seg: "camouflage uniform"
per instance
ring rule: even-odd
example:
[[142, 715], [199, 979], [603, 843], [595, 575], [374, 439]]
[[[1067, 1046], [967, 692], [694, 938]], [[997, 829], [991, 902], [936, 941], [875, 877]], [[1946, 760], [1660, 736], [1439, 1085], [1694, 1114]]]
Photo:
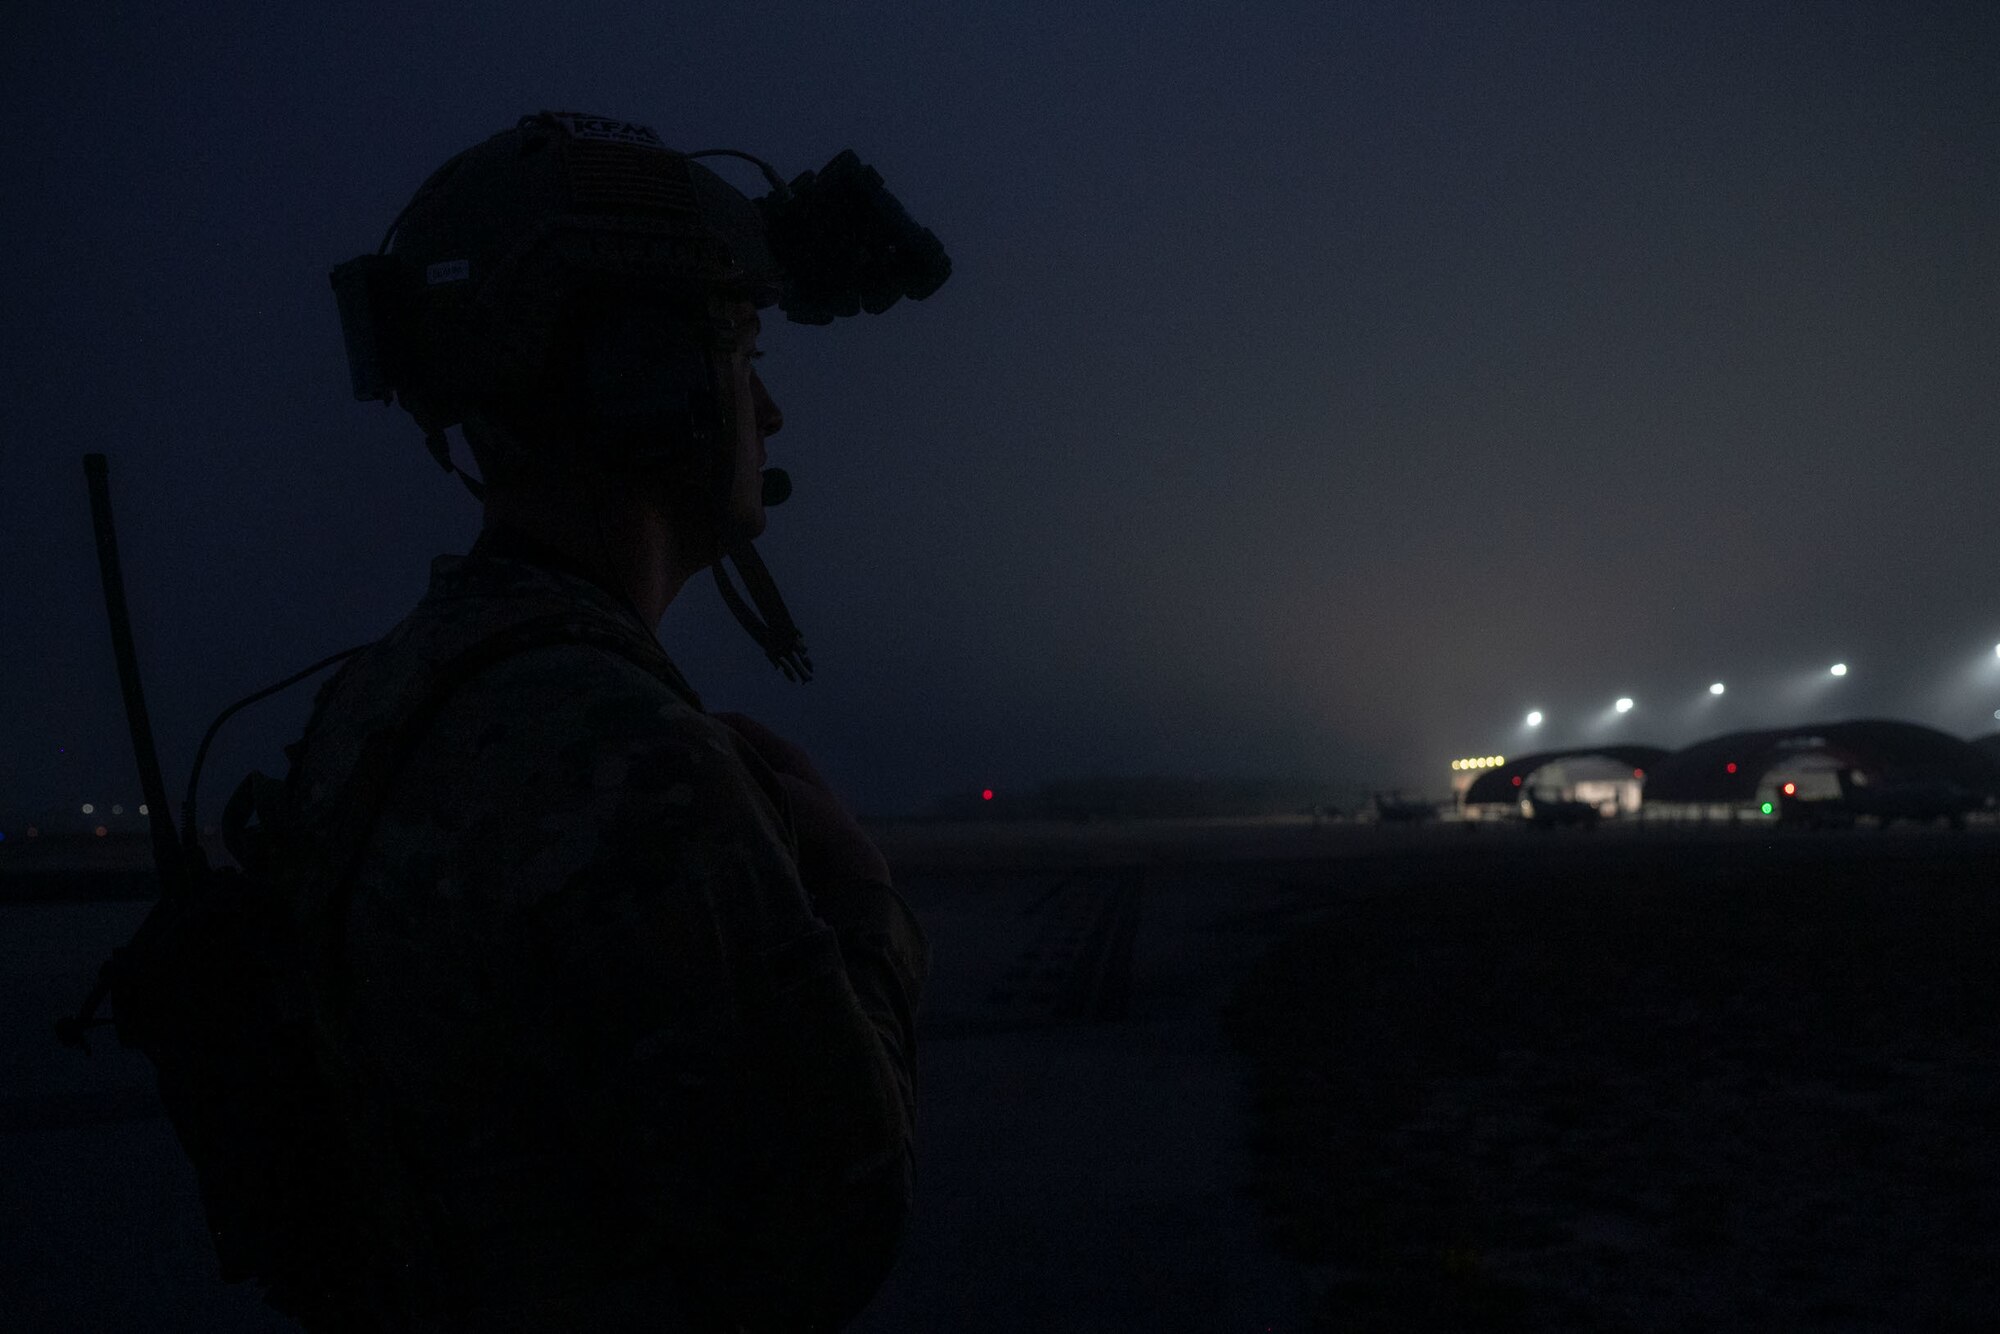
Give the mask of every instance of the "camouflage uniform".
[[387, 1158], [434, 1221], [437, 1269], [481, 1308], [449, 1329], [835, 1330], [870, 1301], [891, 1266], [912, 1201], [916, 1011], [928, 965], [928, 944], [895, 890], [876, 883], [802, 884], [787, 794], [765, 762], [728, 727], [710, 718], [630, 605], [551, 553], [505, 531], [485, 534], [467, 557], [437, 557], [428, 592], [410, 615], [323, 687], [285, 785], [287, 836], [307, 848], [316, 818], [339, 793], [369, 737], [409, 709], [426, 670], [495, 631], [549, 611], [567, 612], [648, 646], [649, 667], [583, 643], [530, 649], [489, 666], [453, 690], [392, 785], [345, 906], [333, 915], [346, 1022], [365, 1077], [357, 1085], [395, 1148]]

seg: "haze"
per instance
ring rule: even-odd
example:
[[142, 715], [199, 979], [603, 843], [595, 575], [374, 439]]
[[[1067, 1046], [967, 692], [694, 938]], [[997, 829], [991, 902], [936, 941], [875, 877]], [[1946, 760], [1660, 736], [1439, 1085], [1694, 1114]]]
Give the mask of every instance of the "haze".
[[[668, 612], [661, 637], [712, 708], [744, 710], [799, 740], [864, 813], [914, 812], [942, 794], [1092, 774], [1297, 775], [1444, 786], [1449, 758], [1523, 749], [1522, 715], [1547, 710], [1546, 740], [1586, 735], [1621, 694], [1630, 738], [1672, 746], [1727, 727], [1825, 716], [1901, 716], [1968, 737], [2000, 726], [1993, 502], [2000, 493], [2000, 9], [1971, 5], [1122, 5], [642, 7], [554, 6], [32, 6], [5, 51], [6, 413], [0, 619], [0, 830], [79, 800], [138, 800], [99, 588], [80, 455], [107, 453], [140, 655], [170, 789], [178, 790], [201, 730], [223, 704], [392, 625], [423, 592], [431, 556], [469, 546], [479, 512], [402, 411], [353, 401], [327, 270], [374, 247], [421, 180], [448, 156], [542, 108], [605, 112], [650, 124], [675, 148], [738, 147], [793, 176], [852, 146], [947, 247], [955, 275], [932, 299], [814, 329], [766, 311], [763, 372], [786, 418], [769, 451], [798, 487], [759, 544], [812, 648], [818, 679], [785, 683], [700, 581]], [[310, 686], [233, 721], [203, 780], [211, 812], [244, 768], [280, 773]], [[766, 188], [748, 163], [714, 161], [746, 193]], [[1820, 680], [1836, 659], [1854, 667], [1832, 695]]]

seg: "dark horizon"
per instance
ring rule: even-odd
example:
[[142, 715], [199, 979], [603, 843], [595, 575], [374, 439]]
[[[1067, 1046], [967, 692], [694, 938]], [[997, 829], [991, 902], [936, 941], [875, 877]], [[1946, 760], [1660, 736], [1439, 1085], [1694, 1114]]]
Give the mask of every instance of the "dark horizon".
[[[951, 253], [955, 276], [929, 300], [813, 330], [766, 311], [762, 371], [787, 418], [769, 453], [798, 483], [760, 544], [820, 669], [803, 689], [781, 680], [700, 580], [668, 612], [660, 636], [711, 708], [745, 711], [799, 741], [862, 812], [915, 812], [942, 795], [1117, 773], [1392, 782], [1443, 771], [1450, 758], [1613, 735], [1671, 746], [1755, 724], [1885, 716], [1972, 737], [2000, 729], [2000, 608], [1990, 579], [2000, 446], [2000, 96], [1990, 74], [2000, 15], [1991, 5], [1613, 8], [1559, 3], [1513, 12], [1450, 5], [1272, 6], [1220, 16], [1196, 5], [933, 14], [794, 5], [690, 17], [495, 14], [479, 26], [247, 6], [115, 15], [33, 6], [4, 59], [14, 125], [4, 217], [16, 243], [0, 618], [0, 822], [73, 795], [138, 796], [97, 578], [80, 455], [107, 453], [142, 668], [169, 789], [177, 799], [202, 728], [228, 702], [388, 628], [421, 594], [431, 557], [469, 546], [479, 514], [403, 411], [354, 402], [326, 272], [373, 247], [418, 183], [442, 160], [540, 108], [600, 111], [652, 125], [676, 148], [740, 147], [795, 175], [853, 146]], [[280, 773], [311, 684], [232, 720], [202, 775], [211, 814], [246, 769]], [[731, 183], [761, 193], [756, 169], [730, 159]]]

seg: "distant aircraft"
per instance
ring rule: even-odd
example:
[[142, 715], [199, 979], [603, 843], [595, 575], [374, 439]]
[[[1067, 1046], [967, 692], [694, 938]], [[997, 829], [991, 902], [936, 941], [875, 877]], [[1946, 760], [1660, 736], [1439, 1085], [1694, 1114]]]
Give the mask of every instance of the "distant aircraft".
[[1436, 811], [1432, 804], [1421, 800], [1403, 800], [1399, 790], [1395, 790], [1386, 798], [1379, 792], [1372, 794], [1372, 801], [1379, 821], [1383, 823], [1415, 823], [1429, 820], [1435, 817]]
[[1533, 826], [1539, 828], [1570, 827], [1595, 828], [1602, 818], [1602, 812], [1596, 804], [1584, 801], [1565, 799], [1557, 792], [1532, 788], [1522, 799], [1520, 804], [1523, 817]]

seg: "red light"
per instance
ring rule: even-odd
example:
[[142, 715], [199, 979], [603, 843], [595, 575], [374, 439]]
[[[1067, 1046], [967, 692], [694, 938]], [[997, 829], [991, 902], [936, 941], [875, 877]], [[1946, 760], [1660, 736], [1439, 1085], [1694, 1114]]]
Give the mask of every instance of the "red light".
[[1731, 762], [1726, 765], [1726, 771], [1731, 774], [1737, 773], [1737, 766], [1735, 762]]
[[95, 828], [94, 832], [96, 837], [103, 838], [108, 835], [108, 830], [106, 826], [100, 825]]
[[1522, 786], [1522, 777], [1518, 775], [1511, 777], [1511, 784], [1516, 787]]
[[1643, 780], [1645, 775], [1643, 769], [1635, 768], [1633, 771], [1633, 778]]
[[1783, 786], [1784, 795], [1791, 796], [1796, 794], [1796, 787], [1794, 783], [1788, 782]]
[[992, 789], [982, 789], [982, 800], [989, 801], [993, 800], [994, 794]]

